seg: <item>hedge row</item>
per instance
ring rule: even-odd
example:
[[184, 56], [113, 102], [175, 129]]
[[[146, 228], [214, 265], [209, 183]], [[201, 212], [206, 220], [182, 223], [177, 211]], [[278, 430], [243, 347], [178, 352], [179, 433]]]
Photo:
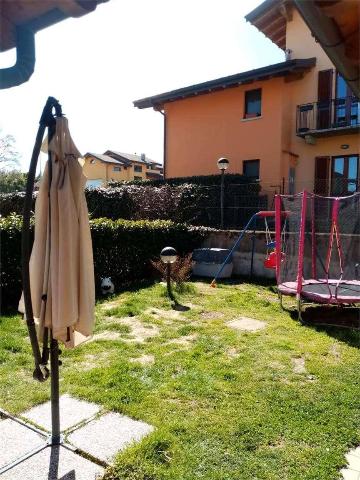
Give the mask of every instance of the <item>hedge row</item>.
[[[100, 277], [105, 276], [111, 276], [116, 288], [152, 277], [151, 268], [149, 260], [159, 256], [160, 251], [164, 246], [171, 245], [181, 254], [187, 254], [200, 245], [211, 229], [199, 227], [192, 227], [167, 221], [135, 221], [100, 219], [90, 221], [93, 246], [94, 262], [96, 285], [99, 293]], [[13, 215], [5, 218], [0, 218], [0, 238], [1, 266], [0, 289], [1, 294], [0, 305], [1, 309], [16, 308], [21, 292], [21, 217]]]
[[[162, 179], [146, 180], [146, 185], [155, 186], [159, 187], [164, 185], [177, 186], [185, 184], [190, 184], [204, 186], [220, 185], [221, 179], [221, 174], [215, 175], [208, 175], [185, 177], [179, 177], [167, 179]], [[247, 184], [255, 182], [250, 178], [240, 174], [225, 174], [224, 179], [225, 185], [230, 184]], [[139, 185], [144, 184], [144, 181], [136, 180], [131, 181], [109, 182], [109, 187], [117, 187], [125, 185]]]
[[[86, 191], [86, 196], [89, 212], [92, 218], [102, 218], [138, 220], [142, 219], [153, 220], [157, 219], [170, 220], [176, 223], [185, 223], [215, 227], [220, 224], [220, 187], [216, 185], [207, 185], [185, 184], [177, 186], [166, 184], [158, 187], [143, 184], [141, 185], [124, 185], [120, 187], [91, 189]], [[225, 198], [226, 214], [225, 225], [232, 226], [239, 226], [257, 210], [264, 208], [263, 199], [259, 194], [259, 185], [245, 184], [227, 184], [225, 191]], [[24, 200], [24, 193], [0, 194], [0, 213], [3, 217], [13, 213], [21, 214]], [[239, 216], [243, 215], [244, 219]]]

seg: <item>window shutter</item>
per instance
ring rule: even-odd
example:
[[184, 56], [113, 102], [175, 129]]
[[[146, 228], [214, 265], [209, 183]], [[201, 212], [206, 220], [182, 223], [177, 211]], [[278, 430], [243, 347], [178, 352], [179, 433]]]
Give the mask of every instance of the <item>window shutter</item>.
[[334, 70], [331, 69], [327, 70], [319, 71], [318, 76], [318, 100], [319, 102], [326, 101], [330, 100], [332, 97], [332, 83], [333, 71]]
[[327, 196], [329, 193], [329, 175], [330, 161], [330, 157], [326, 156], [320, 157], [315, 157], [315, 170], [314, 189], [314, 193], [321, 195]]
[[332, 88], [332, 84], [333, 70], [329, 70], [319, 71], [318, 76], [318, 100], [317, 129], [326, 129], [331, 127], [331, 108]]

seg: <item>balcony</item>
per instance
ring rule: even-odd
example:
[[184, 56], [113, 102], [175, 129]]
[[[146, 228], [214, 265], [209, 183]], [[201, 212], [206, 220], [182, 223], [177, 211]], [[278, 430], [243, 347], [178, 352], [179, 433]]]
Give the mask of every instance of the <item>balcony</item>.
[[310, 135], [314, 137], [327, 136], [341, 134], [358, 133], [360, 125], [360, 101], [355, 97], [346, 97], [323, 101], [309, 103], [297, 106], [296, 127], [296, 132], [298, 136], [303, 137]]

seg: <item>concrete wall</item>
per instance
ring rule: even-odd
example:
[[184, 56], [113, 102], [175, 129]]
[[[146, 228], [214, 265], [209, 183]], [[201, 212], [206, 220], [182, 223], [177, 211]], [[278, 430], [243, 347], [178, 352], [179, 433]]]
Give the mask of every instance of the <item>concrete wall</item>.
[[[229, 173], [243, 173], [243, 160], [260, 160], [260, 177], [262, 181], [278, 183], [281, 176], [280, 166], [281, 146], [282, 112], [283, 78], [274, 78], [269, 80], [256, 82], [241, 86], [165, 104], [165, 109], [167, 121], [167, 140], [166, 175], [169, 178], [182, 176], [218, 174], [217, 159], [224, 156], [230, 159]], [[244, 119], [245, 95], [246, 91], [262, 88], [262, 108], [261, 117]]]
[[[233, 262], [234, 266], [233, 275], [250, 275], [251, 269], [251, 262], [253, 239], [255, 240], [255, 245], [253, 265], [253, 275], [262, 278], [271, 278], [275, 280], [275, 270], [266, 269], [263, 264], [266, 256], [266, 241], [265, 232], [261, 231], [257, 231], [254, 236], [252, 231], [248, 231], [243, 238], [233, 256]], [[239, 236], [240, 232], [238, 231], [220, 231], [216, 232], [212, 232], [205, 241], [202, 246], [208, 248], [224, 248], [231, 249]]]

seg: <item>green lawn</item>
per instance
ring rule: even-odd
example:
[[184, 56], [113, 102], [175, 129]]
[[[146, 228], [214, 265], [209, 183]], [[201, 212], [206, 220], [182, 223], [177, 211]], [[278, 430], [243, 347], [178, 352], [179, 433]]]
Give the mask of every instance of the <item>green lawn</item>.
[[[156, 427], [154, 432], [137, 445], [129, 448], [117, 458], [115, 466], [106, 473], [105, 480], [196, 480], [271, 480], [329, 480], [339, 478], [339, 470], [346, 464], [344, 455], [350, 447], [360, 443], [360, 337], [358, 332], [303, 327], [286, 312], [281, 311], [272, 286], [248, 284], [220, 285], [216, 290], [201, 282], [188, 284], [178, 299], [191, 307], [187, 312], [173, 311], [164, 293], [164, 285], [156, 285], [125, 293], [97, 305], [97, 320], [95, 340], [72, 351], [64, 352], [61, 370], [61, 390], [149, 423]], [[30, 346], [22, 320], [17, 316], [0, 318], [0, 406], [16, 414], [49, 398], [49, 381], [42, 385], [33, 381]], [[247, 333], [231, 330], [225, 323], [240, 316], [246, 316], [265, 321], [268, 327], [255, 333]]]

